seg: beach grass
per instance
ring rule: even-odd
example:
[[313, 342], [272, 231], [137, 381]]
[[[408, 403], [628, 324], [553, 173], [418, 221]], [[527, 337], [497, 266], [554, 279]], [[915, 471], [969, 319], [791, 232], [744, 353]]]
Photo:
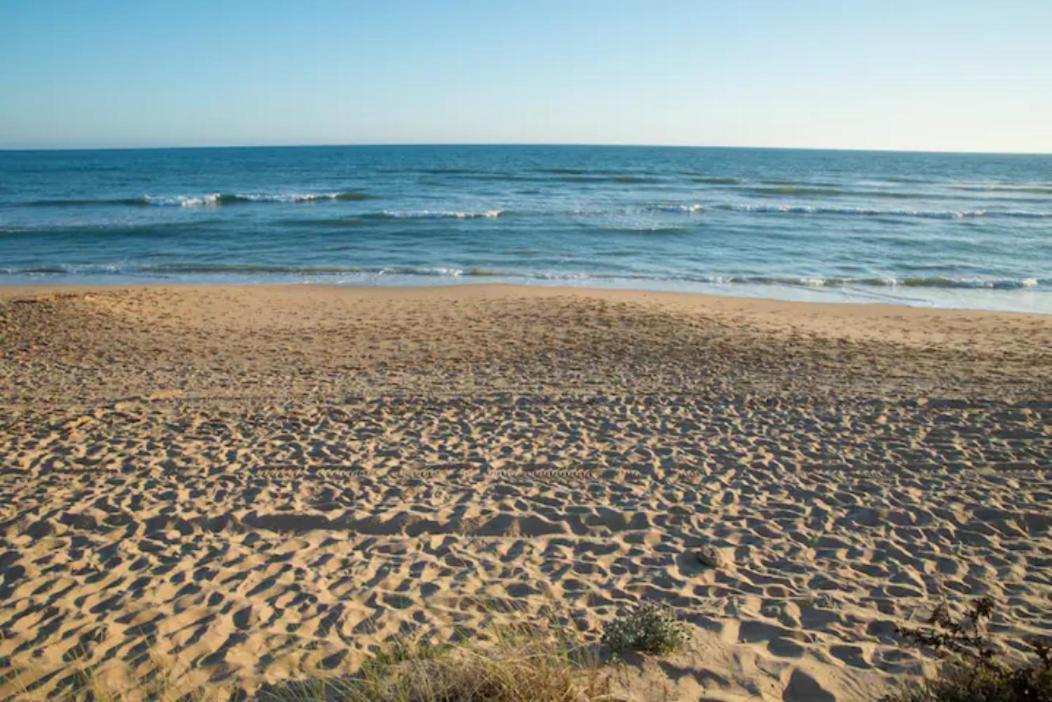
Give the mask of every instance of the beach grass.
[[10, 669], [0, 674], [0, 699], [27, 702], [221, 702], [250, 699], [259, 702], [596, 702], [609, 699], [611, 669], [602, 662], [597, 648], [552, 618], [537, 624], [523, 621], [490, 625], [483, 640], [476, 638], [450, 643], [435, 643], [425, 636], [395, 636], [385, 642], [351, 675], [330, 675], [307, 669], [293, 672], [288, 679], [265, 685], [249, 694], [225, 682], [212, 682], [207, 670], [181, 669], [162, 657], [146, 654], [134, 669], [120, 660], [90, 665], [85, 657], [74, 657], [66, 667], [49, 670]]

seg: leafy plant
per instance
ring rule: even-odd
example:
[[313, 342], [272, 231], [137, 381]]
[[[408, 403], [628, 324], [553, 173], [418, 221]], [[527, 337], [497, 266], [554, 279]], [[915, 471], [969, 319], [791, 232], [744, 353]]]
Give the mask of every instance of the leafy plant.
[[631, 651], [637, 651], [656, 654], [666, 654], [682, 648], [691, 637], [687, 624], [678, 620], [672, 609], [653, 602], [644, 602], [631, 612], [621, 614], [607, 625], [602, 636], [602, 642], [613, 655], [620, 656]]

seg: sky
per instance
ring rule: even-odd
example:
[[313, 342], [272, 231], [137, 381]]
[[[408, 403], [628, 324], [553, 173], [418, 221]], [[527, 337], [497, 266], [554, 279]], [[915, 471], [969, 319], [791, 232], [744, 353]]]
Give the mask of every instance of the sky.
[[1052, 0], [720, 0], [541, 0], [505, 1], [169, 0], [0, 0], [0, 148], [72, 148], [303, 144], [446, 143], [601, 143], [973, 151], [1052, 152]]

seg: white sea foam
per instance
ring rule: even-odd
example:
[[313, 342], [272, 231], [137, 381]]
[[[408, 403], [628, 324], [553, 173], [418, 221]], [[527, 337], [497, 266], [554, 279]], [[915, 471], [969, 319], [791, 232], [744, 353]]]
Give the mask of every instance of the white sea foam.
[[216, 207], [225, 205], [251, 203], [285, 203], [292, 204], [328, 201], [355, 201], [369, 199], [369, 195], [356, 191], [338, 191], [334, 192], [314, 193], [287, 192], [275, 193], [223, 193], [217, 192], [200, 195], [143, 195], [142, 202], [149, 205], [164, 206], [175, 206], [187, 208], [202, 207]]
[[695, 203], [695, 204], [658, 205], [653, 208], [654, 210], [662, 212], [683, 213], [697, 213], [705, 211], [705, 205]]
[[994, 290], [1013, 290], [1052, 287], [1052, 280], [1029, 277], [1011, 278], [944, 276], [921, 276], [897, 278], [890, 276], [855, 277], [774, 275], [669, 272], [660, 273], [619, 272], [615, 273], [526, 269], [511, 267], [504, 269], [496, 268], [440, 266], [385, 266], [365, 267], [187, 263], [139, 265], [124, 262], [120, 263], [66, 264], [0, 268], [0, 273], [35, 276], [108, 273], [113, 274], [212, 275], [260, 276], [285, 275], [308, 277], [329, 276], [357, 278], [428, 277], [451, 278], [472, 278], [476, 277], [579, 282], [614, 280], [710, 284], [724, 286], [752, 286], [799, 287], [818, 289], [915, 288]]
[[886, 209], [858, 207], [838, 207], [807, 205], [761, 205], [730, 203], [717, 205], [717, 209], [739, 212], [765, 214], [828, 215], [849, 216], [898, 217], [957, 220], [975, 218], [994, 217], [1034, 219], [1052, 218], [1052, 211], [981, 209], [961, 210]]
[[462, 219], [497, 218], [505, 214], [505, 210], [495, 209], [480, 211], [447, 211], [425, 210], [400, 211], [384, 210], [379, 216], [383, 218], [398, 219]]

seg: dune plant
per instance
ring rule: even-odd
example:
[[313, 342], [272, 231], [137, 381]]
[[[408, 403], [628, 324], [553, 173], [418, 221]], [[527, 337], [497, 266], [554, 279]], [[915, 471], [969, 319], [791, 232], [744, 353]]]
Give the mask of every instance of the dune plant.
[[[158, 655], [141, 654], [133, 666], [120, 668], [121, 675], [109, 675], [109, 667], [91, 662], [86, 650], [75, 650], [64, 669], [44, 671], [0, 668], [0, 700], [82, 702], [226, 702], [232, 700], [262, 702], [596, 702], [609, 699], [609, 672], [600, 663], [595, 651], [565, 619], [548, 612], [545, 618], [507, 623], [492, 622], [476, 636], [451, 643], [434, 643], [426, 637], [396, 637], [379, 646], [354, 674], [340, 677], [300, 670], [302, 678], [269, 685], [250, 694], [222, 683], [210, 683], [188, 690], [191, 680], [183, 676], [190, 671], [173, 669], [174, 662]], [[35, 691], [44, 680], [52, 683]], [[127, 675], [134, 669], [139, 676]]]
[[492, 632], [493, 640], [486, 642], [464, 642], [454, 645], [435, 645], [425, 640], [413, 641], [399, 639], [380, 649], [354, 676], [327, 680], [314, 679], [275, 686], [261, 692], [257, 697], [262, 702], [595, 702], [608, 699], [609, 683], [606, 676], [588, 654], [586, 648], [568, 644], [565, 637], [540, 628], [527, 626], [495, 626]]
[[899, 627], [898, 632], [907, 642], [932, 649], [944, 659], [937, 676], [920, 684], [908, 684], [882, 698], [883, 702], [1052, 702], [1052, 650], [1047, 643], [1035, 640], [1029, 642], [1034, 657], [1024, 660], [1009, 660], [999, 653], [988, 626], [996, 608], [996, 602], [990, 597], [981, 597], [974, 601], [960, 618], [953, 617], [946, 602], [939, 604], [921, 627]]
[[672, 609], [654, 602], [643, 602], [631, 611], [623, 612], [607, 625], [602, 636], [602, 643], [613, 656], [620, 656], [633, 651], [656, 654], [666, 654], [679, 650], [686, 644], [690, 637], [688, 625], [678, 620]]

